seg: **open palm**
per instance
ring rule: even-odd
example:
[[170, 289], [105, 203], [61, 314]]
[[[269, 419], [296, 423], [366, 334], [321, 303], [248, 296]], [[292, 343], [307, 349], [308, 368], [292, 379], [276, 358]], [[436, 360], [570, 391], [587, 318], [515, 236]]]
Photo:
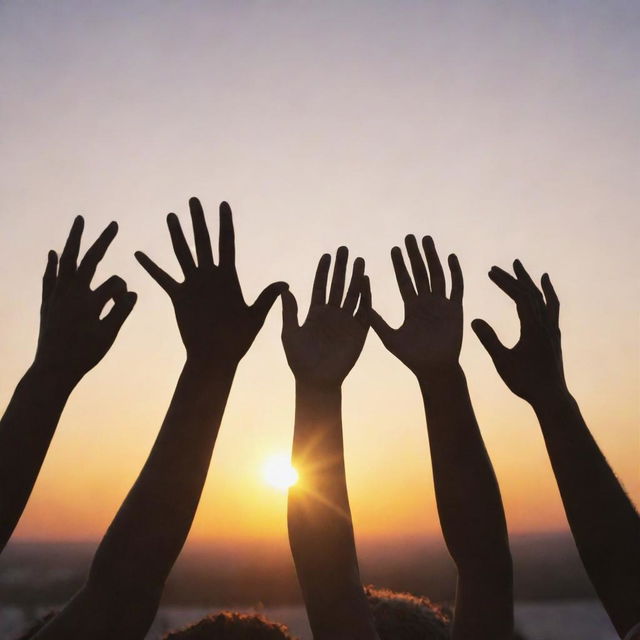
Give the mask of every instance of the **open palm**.
[[449, 258], [452, 281], [451, 295], [447, 299], [444, 273], [432, 239], [428, 236], [422, 239], [427, 262], [426, 266], [414, 235], [408, 235], [405, 242], [413, 274], [412, 280], [399, 247], [395, 247], [390, 251], [399, 288], [403, 299], [405, 315], [403, 323], [398, 329], [391, 328], [378, 313], [372, 310], [372, 326], [386, 347], [419, 377], [423, 378], [438, 374], [442, 370], [457, 364], [462, 342], [463, 319], [462, 302], [463, 284], [462, 273], [456, 256], [452, 254]]
[[182, 283], [177, 282], [142, 252], [135, 253], [138, 261], [168, 294], [172, 300], [179, 329], [189, 358], [210, 361], [221, 361], [233, 365], [237, 364], [252, 344], [277, 296], [288, 286], [282, 282], [274, 283], [265, 288], [253, 305], [249, 306], [244, 299], [235, 266], [235, 240], [231, 208], [226, 202], [220, 204], [219, 264], [214, 263], [210, 239], [202, 207], [197, 198], [191, 198], [189, 202], [194, 234], [197, 264], [187, 243], [177, 216], [172, 213], [168, 215], [167, 221], [174, 250], [185, 277]]
[[[357, 360], [363, 348], [368, 329], [368, 320], [371, 298], [368, 278], [364, 274], [364, 259], [358, 258], [354, 261], [352, 278], [343, 304], [343, 298], [348, 250], [342, 246], [337, 253], [329, 297], [326, 301], [326, 289], [331, 258], [328, 254], [323, 255], [318, 264], [308, 316], [302, 326], [298, 325], [296, 299], [290, 291], [283, 292], [283, 327], [282, 338], [288, 362], [298, 381], [325, 386], [341, 384]], [[358, 298], [361, 302], [356, 313]]]
[[492, 358], [498, 372], [511, 391], [526, 400], [532, 402], [548, 393], [549, 388], [565, 388], [559, 321], [559, 301], [548, 274], [542, 275], [541, 292], [520, 261], [513, 262], [515, 277], [498, 267], [492, 267], [489, 273], [490, 279], [515, 302], [521, 325], [518, 342], [511, 348], [504, 347], [491, 327], [483, 320], [477, 319], [472, 322], [472, 327]]
[[[36, 358], [37, 363], [62, 375], [68, 374], [74, 383], [78, 381], [105, 356], [136, 302], [136, 293], [128, 292], [126, 282], [115, 274], [93, 290], [89, 286], [97, 268], [118, 230], [117, 224], [112, 222], [88, 250], [82, 260], [78, 261], [79, 251], [84, 225], [84, 219], [79, 215], [74, 222], [59, 261], [55, 252], [50, 251], [43, 281], [43, 291], [40, 318], [40, 328]], [[101, 317], [105, 307], [112, 300], [113, 305], [107, 314]]]

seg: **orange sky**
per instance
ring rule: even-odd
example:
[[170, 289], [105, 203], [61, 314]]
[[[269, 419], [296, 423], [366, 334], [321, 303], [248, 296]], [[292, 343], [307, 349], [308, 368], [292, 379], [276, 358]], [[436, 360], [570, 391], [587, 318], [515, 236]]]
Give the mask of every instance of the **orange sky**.
[[[377, 307], [390, 319], [400, 321], [401, 308], [387, 251], [407, 233], [432, 233], [443, 253], [457, 252], [465, 274], [466, 331], [462, 354], [478, 418], [500, 481], [511, 531], [562, 529], [567, 526], [533, 412], [505, 388], [467, 324], [476, 316], [488, 319], [508, 343], [517, 336], [514, 307], [485, 276], [492, 263], [506, 266], [518, 255], [536, 276], [548, 270], [560, 295], [567, 378], [599, 443], [636, 503], [640, 498], [638, 271], [639, 110], [638, 43], [629, 24], [638, 24], [640, 10], [624, 3], [585, 3], [578, 14], [563, 6], [516, 3], [507, 8], [485, 3], [398, 3], [222, 3], [118, 2], [92, 5], [66, 0], [42, 5], [6, 3], [0, 8], [0, 77], [4, 88], [0, 114], [3, 132], [0, 186], [2, 195], [0, 400], [5, 404], [34, 353], [40, 280], [48, 248], [60, 249], [75, 213], [84, 213], [89, 240], [113, 218], [122, 229], [94, 282], [118, 272], [139, 295], [138, 305], [109, 356], [79, 385], [65, 412], [31, 500], [15, 535], [20, 539], [87, 539], [101, 536], [145, 460], [166, 410], [182, 361], [182, 348], [168, 298], [133, 261], [138, 248], [177, 272], [163, 216], [172, 209], [185, 219], [189, 195], [201, 196], [215, 235], [217, 202], [227, 198], [235, 211], [239, 273], [249, 300], [269, 281], [287, 279], [304, 308], [318, 255], [344, 244], [367, 260]], [[424, 420], [418, 388], [410, 374], [370, 335], [360, 360], [344, 386], [345, 445], [352, 510], [360, 537], [438, 532]], [[237, 374], [192, 538], [284, 537], [285, 495], [263, 484], [260, 470], [267, 455], [290, 449], [293, 420], [293, 381], [280, 346], [278, 304]]]

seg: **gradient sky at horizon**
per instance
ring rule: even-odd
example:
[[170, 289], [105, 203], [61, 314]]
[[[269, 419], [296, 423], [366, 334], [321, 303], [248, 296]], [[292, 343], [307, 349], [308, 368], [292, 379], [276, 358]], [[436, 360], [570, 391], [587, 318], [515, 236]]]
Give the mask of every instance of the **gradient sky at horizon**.
[[[272, 1], [204, 2], [61, 0], [60, 2], [0, 3], [0, 191], [2, 195], [0, 399], [5, 404], [34, 354], [41, 278], [48, 248], [61, 249], [75, 213], [86, 215], [85, 247], [111, 219], [119, 220], [120, 232], [93, 282], [118, 272], [139, 295], [138, 304], [111, 352], [75, 391], [65, 411], [30, 502], [15, 535], [17, 539], [96, 539], [103, 533], [144, 462], [166, 410], [183, 359], [182, 348], [169, 300], [133, 260], [139, 248], [177, 275], [164, 216], [174, 210], [186, 221], [188, 196], [200, 195], [215, 237], [218, 201], [226, 198], [234, 209], [239, 277], [250, 301], [270, 280], [288, 280], [304, 314], [317, 257], [344, 244], [367, 261], [376, 307], [394, 323], [402, 316], [388, 250], [408, 233], [433, 234], [442, 255], [455, 250], [465, 273], [465, 334], [462, 357], [481, 428], [501, 485], [510, 528], [516, 532], [566, 529], [566, 522], [533, 412], [504, 387], [468, 325], [475, 316], [489, 320], [507, 344], [516, 340], [517, 318], [512, 304], [487, 278], [488, 269], [520, 257], [536, 278], [548, 270], [560, 296], [564, 352], [569, 383], [598, 442], [636, 504], [640, 499], [638, 254], [640, 177], [640, 6], [637, 2], [564, 2]], [[370, 335], [360, 360], [344, 385], [344, 424], [350, 498], [358, 536], [389, 537], [439, 532], [419, 389], [409, 373]], [[290, 449], [293, 421], [293, 381], [281, 350], [279, 302], [237, 374], [192, 535], [194, 539], [285, 536], [285, 497], [261, 482], [262, 463], [269, 455]]]

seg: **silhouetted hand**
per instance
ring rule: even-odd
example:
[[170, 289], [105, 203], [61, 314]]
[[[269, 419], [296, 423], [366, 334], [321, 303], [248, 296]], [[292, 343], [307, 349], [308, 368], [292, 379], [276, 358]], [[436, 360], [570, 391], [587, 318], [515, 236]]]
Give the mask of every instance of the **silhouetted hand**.
[[457, 365], [462, 341], [463, 319], [462, 303], [463, 289], [463, 277], [457, 257], [452, 253], [448, 260], [452, 280], [451, 295], [447, 299], [444, 273], [432, 239], [429, 235], [423, 238], [422, 243], [426, 257], [428, 269], [421, 255], [415, 236], [409, 235], [404, 239], [413, 274], [413, 282], [408, 272], [400, 247], [392, 247], [391, 256], [405, 311], [404, 323], [397, 329], [393, 330], [374, 309], [371, 313], [371, 325], [389, 351], [401, 360], [420, 380], [428, 383], [434, 376]]
[[135, 256], [141, 265], [168, 294], [172, 300], [179, 328], [188, 358], [206, 363], [222, 363], [235, 366], [249, 349], [275, 300], [289, 286], [282, 282], [273, 283], [264, 289], [252, 306], [248, 306], [244, 300], [235, 265], [235, 242], [231, 208], [225, 201], [220, 204], [219, 265], [214, 264], [209, 234], [201, 204], [197, 198], [190, 198], [189, 205], [194, 233], [197, 261], [197, 266], [188, 246], [178, 218], [173, 212], [166, 217], [174, 250], [185, 277], [184, 283], [177, 282], [142, 252], [136, 252]]
[[502, 344], [491, 327], [485, 321], [477, 319], [472, 322], [472, 327], [483, 345], [489, 353], [499, 374], [512, 392], [531, 403], [552, 389], [566, 389], [563, 369], [559, 323], [559, 302], [548, 275], [544, 273], [541, 283], [545, 298], [518, 259], [513, 264], [515, 278], [495, 265], [489, 272], [489, 278], [515, 302], [521, 325], [520, 337], [515, 346], [509, 349]]
[[368, 321], [371, 299], [369, 280], [364, 274], [364, 260], [358, 257], [354, 262], [351, 280], [343, 303], [348, 253], [347, 247], [340, 247], [337, 252], [329, 297], [326, 301], [326, 289], [331, 258], [330, 254], [324, 254], [319, 261], [314, 281], [309, 311], [303, 326], [298, 326], [297, 305], [295, 297], [289, 290], [282, 293], [283, 313], [282, 339], [287, 359], [297, 381], [320, 386], [340, 385], [354, 365], [363, 348], [369, 326]]
[[[117, 276], [112, 276], [94, 290], [89, 287], [98, 265], [119, 229], [116, 222], [111, 222], [86, 253], [79, 265], [77, 263], [84, 221], [79, 215], [74, 222], [59, 261], [56, 253], [50, 250], [43, 281], [40, 329], [35, 363], [37, 367], [56, 372], [75, 384], [103, 358], [113, 343], [120, 329], [136, 302], [137, 294], [127, 291], [125, 280]], [[105, 306], [112, 299], [114, 305], [104, 318], [100, 317]]]

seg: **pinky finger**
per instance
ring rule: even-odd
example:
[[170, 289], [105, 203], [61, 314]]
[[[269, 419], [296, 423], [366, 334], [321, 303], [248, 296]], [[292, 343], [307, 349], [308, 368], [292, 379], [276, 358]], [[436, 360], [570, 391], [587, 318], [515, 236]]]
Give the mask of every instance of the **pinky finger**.
[[450, 254], [448, 258], [448, 263], [451, 274], [451, 289], [450, 300], [456, 302], [461, 303], [463, 298], [464, 286], [463, 276], [459, 261], [455, 254]]
[[47, 263], [43, 277], [42, 284], [42, 304], [46, 303], [51, 295], [55, 286], [57, 273], [58, 258], [55, 251], [51, 250], [48, 254]]
[[557, 327], [559, 323], [559, 315], [560, 303], [554, 288], [551, 282], [549, 275], [546, 273], [542, 276], [541, 283], [545, 298], [547, 310], [548, 310], [552, 319]]
[[178, 283], [146, 255], [142, 252], [139, 251], [134, 254], [139, 263], [156, 282], [171, 296], [177, 287]]

